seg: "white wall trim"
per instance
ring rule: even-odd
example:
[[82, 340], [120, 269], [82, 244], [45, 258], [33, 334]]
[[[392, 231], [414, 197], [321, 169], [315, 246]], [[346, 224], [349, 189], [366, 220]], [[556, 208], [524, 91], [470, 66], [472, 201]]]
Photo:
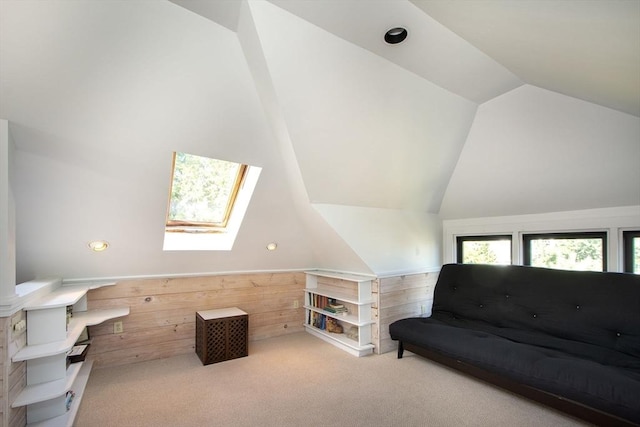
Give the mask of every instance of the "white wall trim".
[[156, 279], [177, 278], [202, 277], [230, 275], [255, 274], [272, 274], [295, 272], [302, 272], [314, 269], [308, 267], [306, 268], [283, 269], [267, 270], [243, 270], [231, 271], [209, 272], [179, 273], [152, 274], [146, 275], [115, 276], [101, 277], [63, 279], [63, 285], [75, 285], [96, 282], [134, 280]]
[[431, 268], [415, 270], [403, 270], [383, 272], [377, 275], [377, 278], [381, 279], [400, 276], [404, 276], [422, 274], [432, 273], [436, 273], [440, 271], [442, 267], [433, 267]]
[[456, 237], [466, 235], [512, 234], [512, 260], [514, 264], [522, 264], [522, 253], [521, 240], [523, 234], [532, 233], [602, 231], [608, 232], [607, 262], [609, 271], [623, 271], [622, 242], [622, 231], [640, 228], [640, 205], [630, 206], [524, 215], [446, 220], [443, 221], [443, 263], [449, 263], [456, 262]]

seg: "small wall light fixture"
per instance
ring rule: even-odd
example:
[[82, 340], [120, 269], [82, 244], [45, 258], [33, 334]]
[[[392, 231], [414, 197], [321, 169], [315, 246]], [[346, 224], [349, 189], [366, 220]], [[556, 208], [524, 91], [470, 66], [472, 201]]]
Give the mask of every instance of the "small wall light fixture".
[[277, 249], [277, 244], [278, 243], [272, 242], [268, 244], [267, 243], [266, 249], [270, 251], [273, 251]]
[[386, 43], [391, 44], [396, 44], [400, 43], [405, 40], [408, 34], [407, 30], [402, 27], [396, 27], [389, 30], [385, 33], [384, 39]]
[[92, 241], [88, 243], [88, 247], [93, 251], [97, 252], [101, 252], [105, 250], [109, 247], [109, 243], [107, 241], [101, 240], [95, 240], [97, 241]]

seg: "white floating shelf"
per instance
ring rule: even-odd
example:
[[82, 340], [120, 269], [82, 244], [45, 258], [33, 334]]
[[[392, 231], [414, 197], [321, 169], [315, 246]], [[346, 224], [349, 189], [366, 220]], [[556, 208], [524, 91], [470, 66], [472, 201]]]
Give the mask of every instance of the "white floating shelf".
[[86, 326], [93, 326], [101, 323], [107, 320], [128, 315], [130, 311], [129, 307], [115, 307], [117, 308], [95, 310], [91, 310], [83, 312], [74, 313], [72, 319], [77, 319], [75, 320], [82, 323]]
[[129, 314], [129, 307], [119, 307], [117, 308], [79, 312], [75, 313], [69, 324], [66, 340], [43, 344], [31, 345], [24, 347], [13, 356], [12, 360], [16, 362], [51, 356], [67, 352], [72, 348], [85, 327], [99, 324], [110, 319], [125, 316]]
[[66, 377], [58, 380], [26, 386], [11, 405], [14, 408], [40, 402], [58, 397], [64, 395], [68, 391], [72, 389], [72, 385], [80, 371], [81, 366], [84, 362], [78, 362], [70, 365], [66, 373]]
[[90, 374], [93, 362], [89, 360], [81, 363], [75, 363], [82, 365], [80, 368], [72, 387], [72, 391], [76, 394], [70, 408], [67, 412], [60, 416], [44, 420], [39, 422], [28, 424], [27, 427], [72, 427], [80, 405]]
[[71, 288], [60, 287], [49, 294], [35, 301], [29, 305], [24, 307], [24, 310], [28, 311], [49, 309], [70, 306], [76, 303], [88, 292], [86, 287]]

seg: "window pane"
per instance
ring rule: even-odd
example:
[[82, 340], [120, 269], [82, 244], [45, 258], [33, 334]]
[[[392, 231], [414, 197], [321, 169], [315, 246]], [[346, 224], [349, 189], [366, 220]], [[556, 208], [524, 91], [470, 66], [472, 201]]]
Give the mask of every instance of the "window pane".
[[495, 264], [506, 265], [511, 264], [511, 235], [488, 235], [484, 236], [457, 236], [457, 262], [469, 264]]
[[640, 274], [640, 237], [636, 237], [632, 239], [632, 246], [633, 260], [632, 264], [633, 268], [632, 272], [636, 274]]
[[588, 271], [603, 271], [604, 243], [604, 239], [600, 238], [532, 238], [529, 243], [530, 254], [529, 265], [537, 267], [553, 268], [558, 269]]
[[624, 271], [631, 273], [640, 274], [640, 231], [623, 231], [623, 243], [624, 251], [623, 255], [624, 263]]
[[177, 221], [216, 224], [225, 224], [236, 183], [239, 178], [240, 164], [231, 162], [192, 155], [178, 152], [175, 156], [175, 161], [168, 218], [169, 221]]
[[472, 264], [511, 264], [511, 241], [497, 240], [492, 241], [467, 241], [463, 242], [462, 251], [463, 257], [462, 262]]

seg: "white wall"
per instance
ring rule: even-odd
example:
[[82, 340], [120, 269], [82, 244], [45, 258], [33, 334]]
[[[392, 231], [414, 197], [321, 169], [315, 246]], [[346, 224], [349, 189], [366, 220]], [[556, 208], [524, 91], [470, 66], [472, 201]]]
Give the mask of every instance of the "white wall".
[[609, 271], [623, 271], [622, 234], [623, 230], [640, 230], [640, 205], [634, 206], [536, 214], [493, 217], [443, 220], [443, 263], [456, 263], [456, 236], [472, 236], [498, 234], [512, 234], [512, 263], [521, 265], [523, 261], [522, 254], [522, 235], [530, 233], [604, 231], [608, 233], [607, 263]]
[[414, 211], [358, 207], [322, 204], [312, 205], [366, 263], [375, 274], [380, 275], [404, 274], [437, 270], [441, 265], [440, 249], [441, 245], [441, 222], [437, 215]]
[[[4, 30], [12, 36], [3, 38], [3, 72], [15, 84], [10, 88], [3, 86], [3, 108], [11, 114], [10, 126], [16, 145], [17, 268], [18, 282], [51, 275], [67, 278], [83, 278], [267, 270], [305, 269], [315, 265], [305, 227], [295, 211], [283, 165], [236, 33], [169, 2], [65, 2], [30, 3], [12, 2]], [[217, 252], [206, 251], [168, 252], [161, 250], [168, 199], [172, 151], [181, 151], [259, 166], [263, 170], [233, 250]], [[105, 238], [112, 246], [101, 254], [88, 251], [87, 242]], [[275, 240], [279, 250], [270, 253], [264, 247]]]
[[249, 3], [273, 89], [309, 199], [313, 203], [393, 209], [417, 210], [434, 213], [438, 211], [446, 186], [463, 145], [478, 105], [452, 93], [381, 57], [295, 16], [268, 2], [258, 1]]
[[[78, 279], [301, 269], [323, 267], [370, 273], [369, 268], [309, 204], [291, 145], [283, 141], [260, 79], [259, 43], [244, 31], [242, 35], [169, 2], [8, 2], [2, 8], [12, 19], [2, 19], [3, 72], [1, 108], [10, 118], [10, 127], [16, 143], [14, 163], [17, 218], [17, 282], [51, 276]], [[260, 166], [262, 172], [232, 251], [162, 251], [173, 150]], [[87, 242], [97, 239], [108, 240], [111, 248], [98, 254], [88, 250]], [[276, 252], [264, 249], [270, 241], [279, 244]]]
[[304, 226], [304, 235], [300, 235], [311, 248], [314, 267], [353, 272], [370, 273], [370, 269], [362, 259], [312, 207], [309, 201], [309, 197], [298, 162], [287, 124], [282, 109], [281, 101], [276, 92], [269, 67], [265, 57], [262, 43], [256, 28], [254, 15], [255, 9], [250, 8], [249, 3], [243, 2], [240, 7], [240, 13], [237, 33], [269, 125], [273, 133], [278, 152], [282, 159], [282, 172], [285, 177], [281, 184], [287, 187], [292, 196], [292, 212]]

